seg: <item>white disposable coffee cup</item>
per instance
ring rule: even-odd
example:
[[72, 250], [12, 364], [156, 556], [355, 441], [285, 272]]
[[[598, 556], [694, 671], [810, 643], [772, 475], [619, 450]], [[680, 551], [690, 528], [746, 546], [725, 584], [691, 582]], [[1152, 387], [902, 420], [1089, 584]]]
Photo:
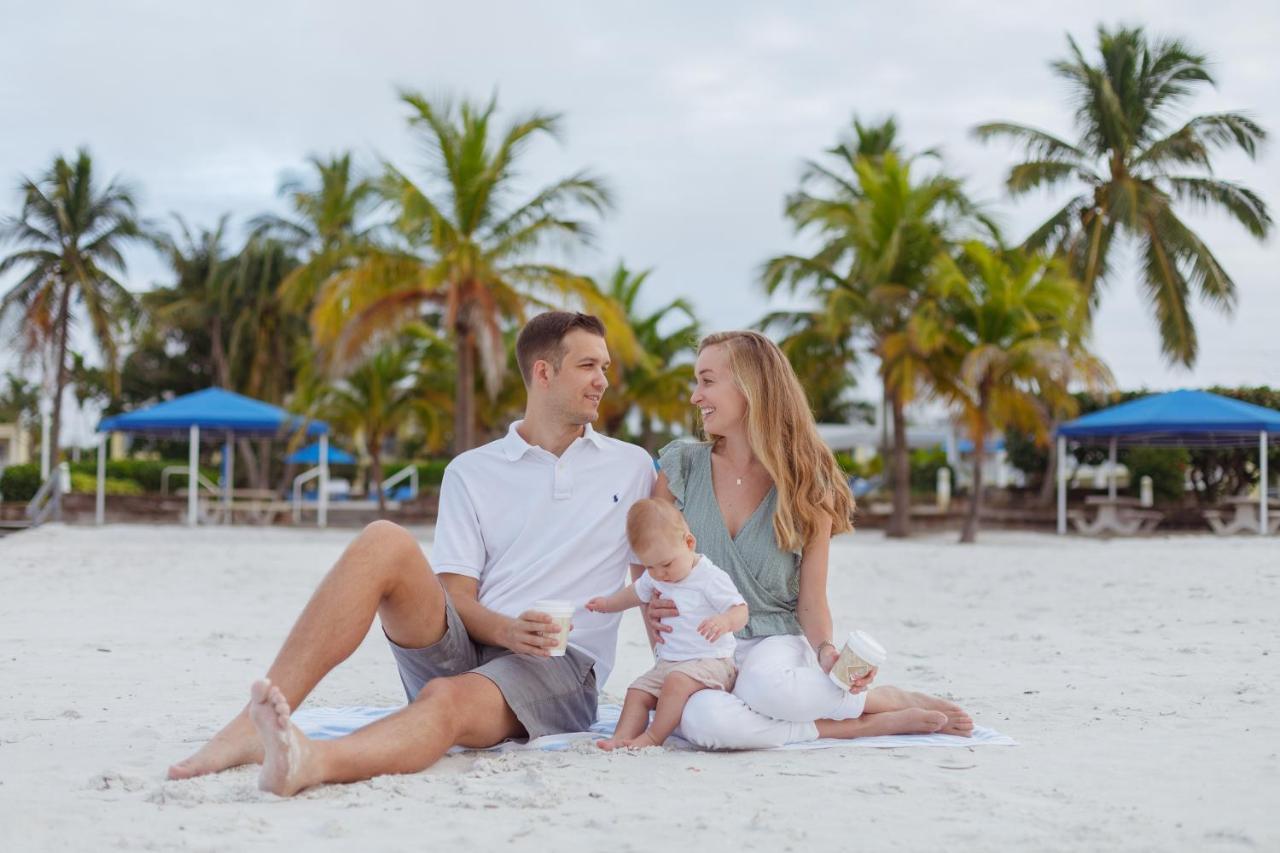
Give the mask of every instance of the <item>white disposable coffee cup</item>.
[[850, 633], [837, 661], [828, 675], [834, 683], [843, 689], [848, 690], [854, 680], [863, 676], [873, 667], [882, 666], [887, 659], [887, 653], [883, 646], [867, 633], [857, 630]]
[[567, 642], [574, 609], [572, 602], [565, 600], [543, 600], [535, 602], [533, 611], [541, 612], [551, 616], [554, 622], [559, 626], [560, 630], [555, 636], [557, 645], [549, 649], [550, 656], [565, 656], [567, 647]]

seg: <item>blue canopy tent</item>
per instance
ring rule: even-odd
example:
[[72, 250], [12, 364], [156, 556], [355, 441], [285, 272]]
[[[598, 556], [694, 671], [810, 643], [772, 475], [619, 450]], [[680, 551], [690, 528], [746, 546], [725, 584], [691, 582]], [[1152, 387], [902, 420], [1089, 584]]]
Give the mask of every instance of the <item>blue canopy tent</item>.
[[[323, 442], [315, 442], [301, 449], [286, 457], [285, 462], [293, 464], [317, 465], [321, 462], [322, 446]], [[327, 451], [327, 460], [329, 464], [344, 465], [351, 465], [356, 464], [356, 458], [351, 454], [339, 448], [329, 447]]]
[[[223, 435], [226, 466], [223, 500], [229, 506], [234, 468], [232, 436], [275, 436], [288, 431], [301, 430], [309, 437], [319, 436], [318, 459], [328, 458], [328, 426], [322, 422], [305, 420], [278, 407], [221, 388], [209, 388], [139, 410], [106, 418], [99, 423], [97, 431], [103, 434], [99, 444], [97, 479], [96, 523], [101, 524], [104, 516], [105, 456], [107, 439], [112, 432], [120, 432], [165, 437], [178, 437], [185, 434], [189, 437], [189, 480], [187, 524], [197, 524], [198, 453], [201, 431]], [[320, 501], [318, 520], [322, 527], [326, 522], [327, 463], [322, 462]]]
[[1280, 442], [1280, 412], [1208, 392], [1192, 390], [1181, 390], [1138, 399], [1086, 415], [1058, 427], [1058, 500], [1057, 529], [1059, 534], [1066, 533], [1066, 494], [1067, 476], [1065, 460], [1068, 439], [1083, 444], [1108, 442], [1112, 472], [1109, 482], [1109, 496], [1115, 498], [1114, 471], [1118, 444], [1195, 447], [1216, 446], [1251, 446], [1256, 442], [1259, 449], [1261, 485], [1260, 510], [1260, 533], [1267, 530], [1267, 451], [1269, 443]]

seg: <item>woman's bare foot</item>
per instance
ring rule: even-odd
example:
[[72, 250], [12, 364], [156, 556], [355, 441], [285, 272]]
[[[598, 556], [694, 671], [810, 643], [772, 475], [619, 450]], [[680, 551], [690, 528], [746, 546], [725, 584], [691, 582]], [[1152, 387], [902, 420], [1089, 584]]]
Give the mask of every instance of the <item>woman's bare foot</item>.
[[879, 713], [914, 708], [940, 712], [946, 715], [948, 721], [939, 731], [943, 733], [967, 737], [971, 736], [974, 728], [974, 723], [970, 715], [957, 704], [945, 699], [920, 692], [909, 691], [889, 686], [873, 688], [867, 695], [866, 713]]
[[264, 747], [264, 755], [259, 780], [260, 789], [282, 796], [290, 796], [319, 781], [316, 771], [312, 744], [290, 720], [291, 710], [281, 691], [264, 678], [252, 685], [249, 715]]
[[169, 767], [167, 774], [168, 779], [177, 780], [213, 773], [246, 764], [263, 762], [262, 744], [249, 718], [246, 708], [199, 750], [187, 758]]
[[864, 713], [861, 717], [843, 720], [816, 720], [819, 737], [846, 739], [860, 737], [905, 734], [926, 734], [938, 732], [947, 722], [947, 717], [943, 712], [916, 708], [908, 708], [898, 710], [869, 713]]

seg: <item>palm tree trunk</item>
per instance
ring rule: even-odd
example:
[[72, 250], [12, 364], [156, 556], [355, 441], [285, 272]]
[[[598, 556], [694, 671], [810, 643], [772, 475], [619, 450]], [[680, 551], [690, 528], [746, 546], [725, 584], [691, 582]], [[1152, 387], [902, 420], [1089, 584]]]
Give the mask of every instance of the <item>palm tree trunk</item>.
[[900, 395], [894, 391], [887, 394], [890, 401], [893, 417], [893, 462], [892, 466], [893, 500], [893, 508], [886, 535], [895, 538], [906, 538], [910, 532], [910, 467], [907, 441], [904, 405]]
[[50, 448], [50, 476], [56, 476], [61, 449], [60, 444], [60, 429], [63, 391], [68, 379], [66, 360], [69, 332], [69, 308], [71, 289], [64, 281], [63, 291], [60, 300], [56, 333], [58, 337], [55, 373], [55, 386], [52, 404], [50, 433], [47, 438]]
[[1043, 476], [1037, 502], [1039, 506], [1048, 506], [1052, 504], [1055, 496], [1056, 488], [1057, 454], [1057, 442], [1053, 439], [1058, 422], [1054, 421], [1050, 423], [1049, 432], [1050, 437], [1048, 451], [1048, 457]]
[[369, 446], [371, 461], [370, 475], [372, 480], [370, 487], [376, 490], [379, 515], [386, 513], [386, 497], [381, 485], [384, 478], [381, 460], [381, 440], [375, 437], [371, 439]]
[[474, 446], [475, 414], [475, 374], [476, 366], [475, 333], [468, 325], [460, 324], [456, 327], [457, 351], [457, 379], [455, 391], [454, 430], [454, 449], [455, 455], [470, 449]]
[[978, 433], [974, 438], [974, 465], [973, 482], [968, 511], [962, 532], [960, 542], [969, 544], [976, 542], [977, 533], [983, 493], [983, 467], [985, 459], [985, 422], [983, 422]]

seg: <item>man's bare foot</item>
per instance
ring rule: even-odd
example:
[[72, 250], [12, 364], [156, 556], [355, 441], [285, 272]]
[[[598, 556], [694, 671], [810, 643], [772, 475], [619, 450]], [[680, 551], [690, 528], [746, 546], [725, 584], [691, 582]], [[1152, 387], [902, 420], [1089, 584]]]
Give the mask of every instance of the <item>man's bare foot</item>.
[[597, 746], [606, 751], [612, 751], [620, 749], [636, 749], [661, 746], [647, 731], [633, 738], [613, 738], [596, 742]]
[[259, 779], [260, 789], [282, 796], [290, 796], [316, 783], [313, 752], [310, 740], [290, 721], [291, 710], [281, 691], [264, 678], [252, 684], [249, 716], [264, 746], [264, 756]]
[[167, 779], [180, 780], [217, 772], [241, 765], [262, 762], [263, 752], [261, 742], [245, 709], [206, 744], [192, 755], [168, 768]]

